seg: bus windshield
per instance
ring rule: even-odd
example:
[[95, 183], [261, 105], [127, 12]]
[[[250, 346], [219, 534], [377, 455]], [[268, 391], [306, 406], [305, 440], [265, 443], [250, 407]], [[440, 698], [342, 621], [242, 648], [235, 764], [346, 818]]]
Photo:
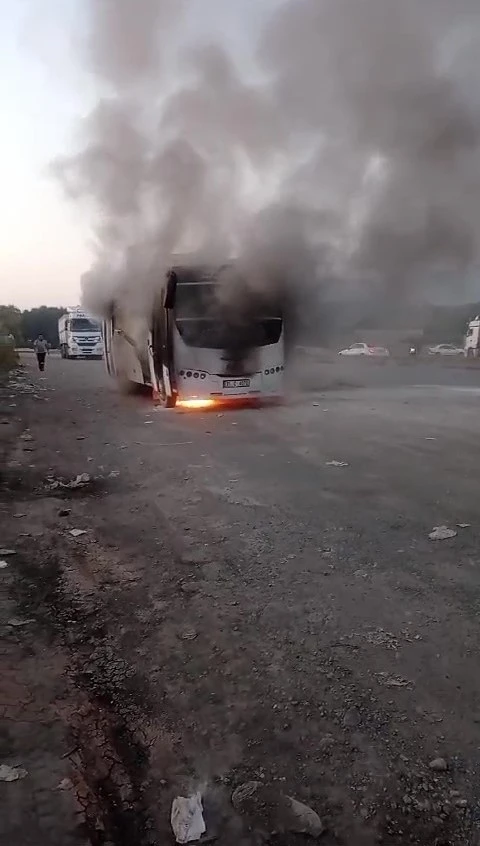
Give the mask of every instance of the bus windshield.
[[216, 296], [215, 285], [206, 283], [182, 283], [177, 286], [175, 310], [175, 319], [178, 330], [184, 342], [189, 346], [213, 349], [256, 347], [274, 344], [280, 340], [283, 322], [280, 308], [267, 309], [259, 302], [249, 301], [248, 313], [240, 314], [232, 310], [232, 307], [219, 302]]
[[182, 283], [177, 286], [176, 293], [176, 301], [175, 305], [177, 318], [186, 319], [213, 317], [219, 317], [219, 303], [216, 297], [215, 288], [214, 284], [202, 283]]
[[71, 318], [71, 330], [75, 332], [100, 332], [100, 325], [94, 321], [87, 318]]

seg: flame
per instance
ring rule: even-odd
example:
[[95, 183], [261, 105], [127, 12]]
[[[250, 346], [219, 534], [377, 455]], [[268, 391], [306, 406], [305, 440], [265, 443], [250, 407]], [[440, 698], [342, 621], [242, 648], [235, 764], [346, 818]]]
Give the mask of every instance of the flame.
[[216, 405], [216, 401], [214, 399], [202, 398], [190, 398], [192, 399], [177, 400], [177, 408], [192, 409], [206, 409], [214, 407]]

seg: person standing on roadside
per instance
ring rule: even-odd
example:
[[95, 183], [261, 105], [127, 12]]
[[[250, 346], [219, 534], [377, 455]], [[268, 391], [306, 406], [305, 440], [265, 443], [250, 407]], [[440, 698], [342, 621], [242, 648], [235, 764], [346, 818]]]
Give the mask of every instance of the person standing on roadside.
[[48, 344], [41, 333], [37, 338], [34, 343], [34, 350], [36, 354], [38, 365], [39, 370], [43, 372], [45, 368], [45, 362], [46, 356], [48, 349]]

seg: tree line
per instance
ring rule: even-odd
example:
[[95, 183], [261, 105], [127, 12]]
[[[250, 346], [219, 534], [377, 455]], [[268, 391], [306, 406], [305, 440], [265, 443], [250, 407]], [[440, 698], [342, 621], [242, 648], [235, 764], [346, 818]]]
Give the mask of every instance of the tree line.
[[[0, 334], [13, 334], [17, 346], [30, 346], [39, 334], [43, 335], [52, 347], [59, 347], [58, 331], [58, 318], [66, 312], [66, 308], [45, 306], [22, 311], [13, 305], [0, 305]], [[432, 307], [423, 325], [424, 343], [438, 342], [459, 341], [463, 338], [468, 321], [480, 312], [480, 303], [457, 306]], [[373, 314], [368, 315], [354, 325], [355, 320], [349, 328], [359, 330], [381, 328], [388, 329], [388, 316], [383, 312], [381, 316]], [[335, 324], [335, 314], [328, 315], [329, 304], [325, 304], [322, 315], [325, 323], [331, 322], [327, 318], [332, 317], [332, 324]], [[330, 306], [332, 313], [345, 307], [336, 303], [334, 307]]]
[[52, 347], [58, 347], [59, 343], [58, 332], [58, 318], [66, 312], [66, 308], [45, 306], [23, 311], [12, 305], [0, 305], [0, 334], [13, 334], [17, 347], [30, 346], [41, 333]]
[[426, 322], [423, 328], [424, 338], [429, 342], [462, 342], [466, 332], [469, 321], [473, 320], [476, 316], [480, 314], [480, 303], [471, 303], [466, 305], [452, 306], [438, 306], [433, 308], [429, 318]]

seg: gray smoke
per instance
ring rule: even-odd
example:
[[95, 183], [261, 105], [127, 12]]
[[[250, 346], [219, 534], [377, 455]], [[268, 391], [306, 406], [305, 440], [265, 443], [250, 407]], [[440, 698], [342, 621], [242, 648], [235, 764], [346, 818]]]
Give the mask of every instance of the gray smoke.
[[[438, 0], [401, 0], [340, 0], [336, 3], [301, 0], [283, 7], [266, 31], [260, 51], [273, 76], [276, 97], [297, 133], [320, 139], [307, 165], [310, 192], [318, 192], [325, 204], [343, 216], [343, 231], [338, 240], [338, 263], [346, 272], [379, 279], [386, 294], [398, 299], [415, 293], [425, 273], [448, 265], [460, 271], [478, 259], [480, 194], [479, 144], [480, 115], [478, 91], [480, 64], [474, 58], [480, 34], [480, 6], [472, 0], [461, 0], [455, 4]], [[465, 39], [469, 40], [470, 61], [465, 61]]]
[[475, 0], [290, 0], [268, 14], [255, 51], [256, 74], [241, 74], [225, 43], [192, 43], [187, 4], [173, 0], [90, 0], [89, 69], [96, 74], [101, 99], [84, 126], [84, 146], [78, 153], [55, 164], [71, 196], [89, 202], [94, 214], [99, 260], [84, 278], [84, 302], [98, 312], [116, 289], [143, 307], [175, 253], [189, 253], [210, 261], [236, 257], [255, 288], [279, 287], [310, 311], [326, 280], [358, 279], [383, 294], [387, 305], [419, 296], [435, 274], [451, 273], [455, 292], [466, 269], [478, 263], [480, 246], [480, 4]]
[[141, 0], [141, 4], [126, 0], [87, 0], [89, 23], [89, 36], [87, 41], [86, 58], [88, 65], [102, 85], [110, 85], [120, 96], [139, 87], [144, 88], [152, 87], [152, 99], [159, 94], [156, 86], [168, 60], [167, 55], [168, 37], [174, 25], [181, 18], [186, 0]]

